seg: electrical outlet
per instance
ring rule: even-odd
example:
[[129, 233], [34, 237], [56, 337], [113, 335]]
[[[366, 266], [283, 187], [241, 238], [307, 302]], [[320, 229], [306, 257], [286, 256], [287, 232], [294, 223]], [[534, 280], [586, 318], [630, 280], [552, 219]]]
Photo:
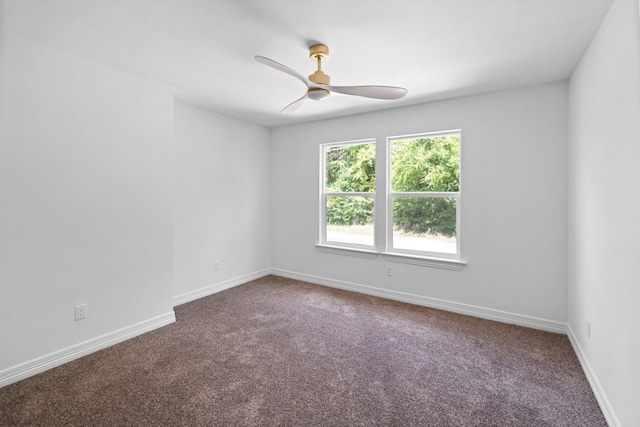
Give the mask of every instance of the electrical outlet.
[[220, 268], [220, 261], [218, 260], [214, 260], [214, 270], [219, 270]]
[[386, 269], [386, 275], [388, 276], [392, 276], [392, 268], [391, 266], [387, 266]]
[[86, 304], [82, 304], [80, 305], [76, 305], [75, 308], [75, 320], [77, 321], [81, 320], [86, 319], [87, 313], [87, 308]]

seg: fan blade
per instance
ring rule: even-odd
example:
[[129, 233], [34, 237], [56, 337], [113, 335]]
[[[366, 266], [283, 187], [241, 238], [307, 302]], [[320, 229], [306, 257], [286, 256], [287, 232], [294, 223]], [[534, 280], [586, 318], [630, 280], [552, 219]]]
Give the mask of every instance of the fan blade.
[[292, 112], [298, 109], [302, 104], [307, 97], [307, 93], [305, 93], [305, 95], [285, 107], [281, 110], [281, 113], [285, 113]]
[[398, 99], [404, 97], [408, 92], [406, 88], [387, 86], [373, 86], [369, 85], [365, 86], [338, 86], [316, 85], [319, 87], [325, 88], [333, 92], [349, 95], [380, 99]]
[[306, 78], [301, 74], [294, 70], [286, 66], [268, 58], [261, 56], [255, 56], [254, 58], [259, 62], [266, 65], [290, 75], [298, 79], [304, 83], [308, 87], [310, 83], [307, 78]]

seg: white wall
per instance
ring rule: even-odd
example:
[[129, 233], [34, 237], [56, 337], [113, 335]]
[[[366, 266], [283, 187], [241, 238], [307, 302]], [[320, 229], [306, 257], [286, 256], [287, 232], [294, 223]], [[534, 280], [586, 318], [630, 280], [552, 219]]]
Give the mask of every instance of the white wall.
[[[614, 425], [633, 426], [640, 417], [636, 402], [640, 392], [640, 338], [638, 241], [640, 235], [640, 34], [638, 1], [617, 0], [570, 82], [536, 86], [270, 130], [176, 102], [170, 89], [109, 68], [3, 34], [0, 41], [0, 385], [48, 357], [128, 331], [141, 331], [172, 320], [174, 305], [267, 273], [270, 265], [276, 273], [388, 296], [557, 331], [569, 320], [569, 332], [607, 416]], [[394, 276], [385, 276], [387, 262], [319, 253], [314, 246], [318, 239], [318, 144], [371, 137], [383, 142], [387, 136], [458, 128], [463, 130], [462, 251], [468, 265], [460, 272], [394, 263]], [[73, 321], [73, 306], [88, 303], [88, 320]], [[586, 320], [591, 320], [591, 337], [587, 337]], [[217, 258], [221, 269], [212, 269]]]
[[[174, 177], [174, 293], [176, 305], [266, 273], [270, 265], [269, 242], [269, 129], [233, 119], [192, 106], [175, 103]], [[219, 260], [219, 270], [214, 270], [214, 260]]]
[[[271, 197], [272, 266], [276, 272], [323, 283], [349, 287], [393, 297], [406, 297], [428, 303], [444, 303], [449, 308], [513, 320], [552, 330], [564, 331], [567, 315], [567, 234], [566, 229], [567, 165], [567, 83], [549, 84], [386, 111], [273, 129], [271, 140]], [[318, 241], [319, 144], [374, 137], [383, 144], [386, 136], [462, 128], [462, 252], [468, 263], [461, 272], [402, 264], [394, 265], [392, 278], [385, 275], [385, 262], [381, 257], [371, 260], [321, 253], [314, 246]]]
[[[55, 353], [67, 352], [124, 329], [152, 323], [160, 317], [164, 323], [172, 320], [172, 242], [171, 169], [170, 147], [173, 129], [173, 93], [169, 89], [124, 73], [3, 34], [0, 47], [0, 329], [0, 383], [19, 364]], [[87, 303], [88, 319], [74, 322], [74, 305]]]
[[[640, 268], [638, 243], [640, 239], [640, 34], [638, 2], [634, 0], [616, 0], [570, 81], [569, 206], [569, 316], [570, 334], [596, 387], [602, 394], [601, 399], [612, 425], [635, 426], [640, 424], [640, 317], [638, 313], [640, 302]], [[587, 335], [587, 320], [591, 320], [591, 337]]]

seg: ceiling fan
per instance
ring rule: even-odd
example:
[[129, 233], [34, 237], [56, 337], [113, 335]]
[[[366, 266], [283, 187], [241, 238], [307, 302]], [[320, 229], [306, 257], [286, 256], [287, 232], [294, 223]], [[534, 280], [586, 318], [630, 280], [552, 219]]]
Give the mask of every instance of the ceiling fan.
[[271, 59], [261, 56], [255, 56], [256, 61], [288, 74], [302, 81], [307, 87], [307, 91], [302, 97], [283, 108], [281, 112], [291, 112], [296, 110], [307, 98], [316, 101], [323, 100], [330, 96], [331, 92], [378, 99], [387, 99], [389, 100], [401, 98], [407, 94], [407, 89], [399, 87], [371, 85], [359, 86], [332, 86], [330, 83], [330, 76], [324, 73], [321, 68], [322, 61], [328, 58], [329, 54], [329, 50], [327, 46], [322, 44], [315, 44], [309, 48], [309, 56], [312, 61], [317, 62], [317, 70], [307, 78], [296, 71]]

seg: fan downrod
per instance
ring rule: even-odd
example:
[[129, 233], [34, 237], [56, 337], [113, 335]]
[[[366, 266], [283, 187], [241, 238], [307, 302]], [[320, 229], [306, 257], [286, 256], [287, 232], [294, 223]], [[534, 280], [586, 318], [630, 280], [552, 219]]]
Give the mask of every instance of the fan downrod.
[[309, 75], [309, 80], [314, 83], [319, 84], [330, 85], [330, 76], [324, 73], [321, 68], [322, 61], [327, 59], [329, 55], [329, 49], [326, 45], [322, 44], [314, 44], [309, 49], [309, 56], [311, 60], [317, 63], [317, 70], [313, 74]]

